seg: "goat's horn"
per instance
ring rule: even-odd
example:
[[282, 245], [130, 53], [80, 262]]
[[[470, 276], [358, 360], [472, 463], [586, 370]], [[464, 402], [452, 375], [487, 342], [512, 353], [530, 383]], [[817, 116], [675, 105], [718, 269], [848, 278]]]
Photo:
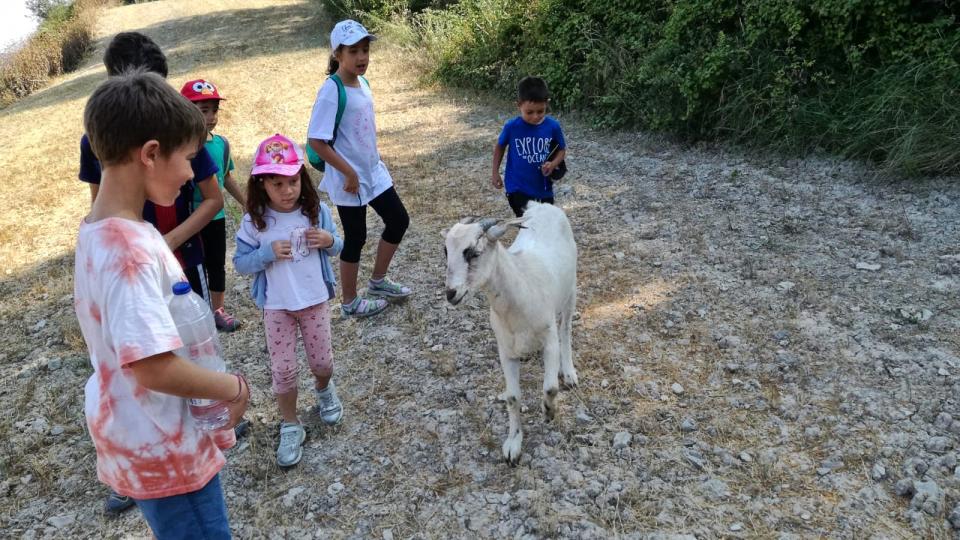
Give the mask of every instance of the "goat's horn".
[[493, 218], [484, 218], [480, 223], [481, 227], [484, 232], [488, 231], [490, 228], [497, 224], [498, 220]]

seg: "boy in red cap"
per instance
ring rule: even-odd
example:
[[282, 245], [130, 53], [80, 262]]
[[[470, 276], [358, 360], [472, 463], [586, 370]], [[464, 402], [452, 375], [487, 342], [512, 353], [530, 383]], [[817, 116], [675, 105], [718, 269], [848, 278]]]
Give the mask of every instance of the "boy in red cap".
[[[186, 82], [181, 89], [181, 94], [196, 105], [204, 117], [207, 133], [206, 141], [204, 147], [218, 166], [217, 178], [220, 190], [224, 189], [245, 209], [245, 195], [233, 177], [232, 172], [234, 165], [230, 152], [229, 141], [221, 135], [212, 133], [218, 122], [219, 103], [224, 99], [215, 85], [208, 80], [200, 79]], [[221, 210], [200, 232], [204, 248], [204, 266], [207, 272], [210, 300], [217, 328], [223, 331], [232, 332], [240, 326], [239, 322], [224, 309], [225, 283], [225, 264], [226, 242], [225, 212]], [[198, 193], [194, 203], [198, 205], [201, 201]]]

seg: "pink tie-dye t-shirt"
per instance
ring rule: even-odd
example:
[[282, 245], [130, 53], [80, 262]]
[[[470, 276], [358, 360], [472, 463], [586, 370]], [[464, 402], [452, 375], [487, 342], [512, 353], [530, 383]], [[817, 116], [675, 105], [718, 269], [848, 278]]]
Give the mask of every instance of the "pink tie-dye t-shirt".
[[131, 363], [158, 354], [178, 349], [182, 344], [167, 305], [174, 283], [185, 280], [181, 267], [157, 230], [151, 224], [110, 217], [91, 224], [81, 223], [76, 250], [74, 300], [77, 315], [94, 370], [85, 387], [85, 414], [97, 454], [98, 478], [120, 494], [142, 499], [166, 497], [199, 490], [223, 467], [224, 457], [210, 436], [196, 427], [183, 398], [152, 391], [138, 384], [129, 367]]

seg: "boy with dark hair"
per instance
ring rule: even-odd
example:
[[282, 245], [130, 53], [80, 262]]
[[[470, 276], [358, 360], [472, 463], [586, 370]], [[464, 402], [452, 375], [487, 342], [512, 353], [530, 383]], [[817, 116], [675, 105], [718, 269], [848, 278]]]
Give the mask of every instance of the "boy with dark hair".
[[103, 60], [109, 76], [118, 75], [129, 69], [145, 69], [158, 74], [165, 78], [168, 74], [168, 67], [165, 56], [159, 46], [150, 37], [138, 32], [123, 32], [115, 35], [106, 49]]
[[[201, 149], [192, 161], [193, 179], [181, 188], [181, 196], [170, 206], [159, 206], [147, 201], [144, 208], [143, 218], [157, 227], [182, 265], [193, 290], [204, 297], [209, 296], [204, 289], [203, 248], [199, 233], [223, 207], [223, 197], [217, 185], [216, 174], [219, 168], [205, 149]], [[149, 37], [137, 32], [125, 32], [116, 35], [107, 47], [103, 60], [109, 76], [115, 76], [131, 69], [146, 69], [164, 77], [168, 74], [166, 60], [158, 45]], [[88, 138], [85, 134], [81, 139], [79, 180], [90, 184], [91, 203], [96, 199], [100, 181], [101, 167], [96, 154], [91, 148]], [[198, 205], [193, 204], [194, 193], [198, 190], [202, 195], [203, 201]]]
[[[496, 190], [506, 188], [508, 203], [517, 217], [521, 217], [527, 204], [530, 200], [553, 204], [554, 198], [551, 177], [564, 160], [566, 153], [564, 136], [559, 123], [553, 118], [546, 115], [549, 93], [545, 81], [538, 77], [524, 77], [518, 85], [517, 105], [520, 115], [506, 122], [494, 148], [491, 183]], [[505, 152], [508, 156], [505, 171], [505, 179], [501, 177], [499, 170]]]
[[184, 538], [203, 532], [205, 538], [230, 538], [230, 529], [218, 474], [225, 460], [210, 434], [198, 428], [183, 399], [208, 399], [228, 403], [231, 426], [241, 418], [250, 396], [243, 376], [207, 370], [173, 353], [183, 345], [167, 304], [174, 284], [184, 280], [183, 270], [159, 232], [141, 219], [146, 201], [159, 206], [171, 205], [193, 173], [190, 163], [205, 136], [203, 118], [197, 110], [155, 73], [132, 72], [109, 78], [94, 91], [84, 110], [84, 128], [102, 167], [100, 189], [88, 215], [80, 225], [75, 256], [74, 299], [76, 313], [94, 371], [85, 387], [85, 416], [97, 454], [97, 477], [121, 495], [134, 498], [157, 539]]

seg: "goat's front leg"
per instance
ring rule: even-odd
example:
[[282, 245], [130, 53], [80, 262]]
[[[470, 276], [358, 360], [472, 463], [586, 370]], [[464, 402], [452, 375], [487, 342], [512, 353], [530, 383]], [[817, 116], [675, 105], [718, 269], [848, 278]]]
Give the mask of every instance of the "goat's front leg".
[[558, 334], [556, 325], [551, 325], [546, 334], [543, 349], [544, 376], [543, 387], [542, 410], [547, 421], [552, 421], [555, 416], [556, 408], [555, 401], [559, 388], [559, 382], [558, 377], [560, 365], [560, 348], [558, 338]]
[[505, 377], [506, 391], [501, 395], [505, 398], [509, 419], [509, 429], [507, 437], [504, 442], [502, 448], [504, 459], [511, 465], [517, 464], [520, 458], [522, 441], [523, 436], [520, 425], [520, 397], [519, 374], [519, 360], [508, 356], [505, 350], [501, 345], [500, 349], [500, 362]]

